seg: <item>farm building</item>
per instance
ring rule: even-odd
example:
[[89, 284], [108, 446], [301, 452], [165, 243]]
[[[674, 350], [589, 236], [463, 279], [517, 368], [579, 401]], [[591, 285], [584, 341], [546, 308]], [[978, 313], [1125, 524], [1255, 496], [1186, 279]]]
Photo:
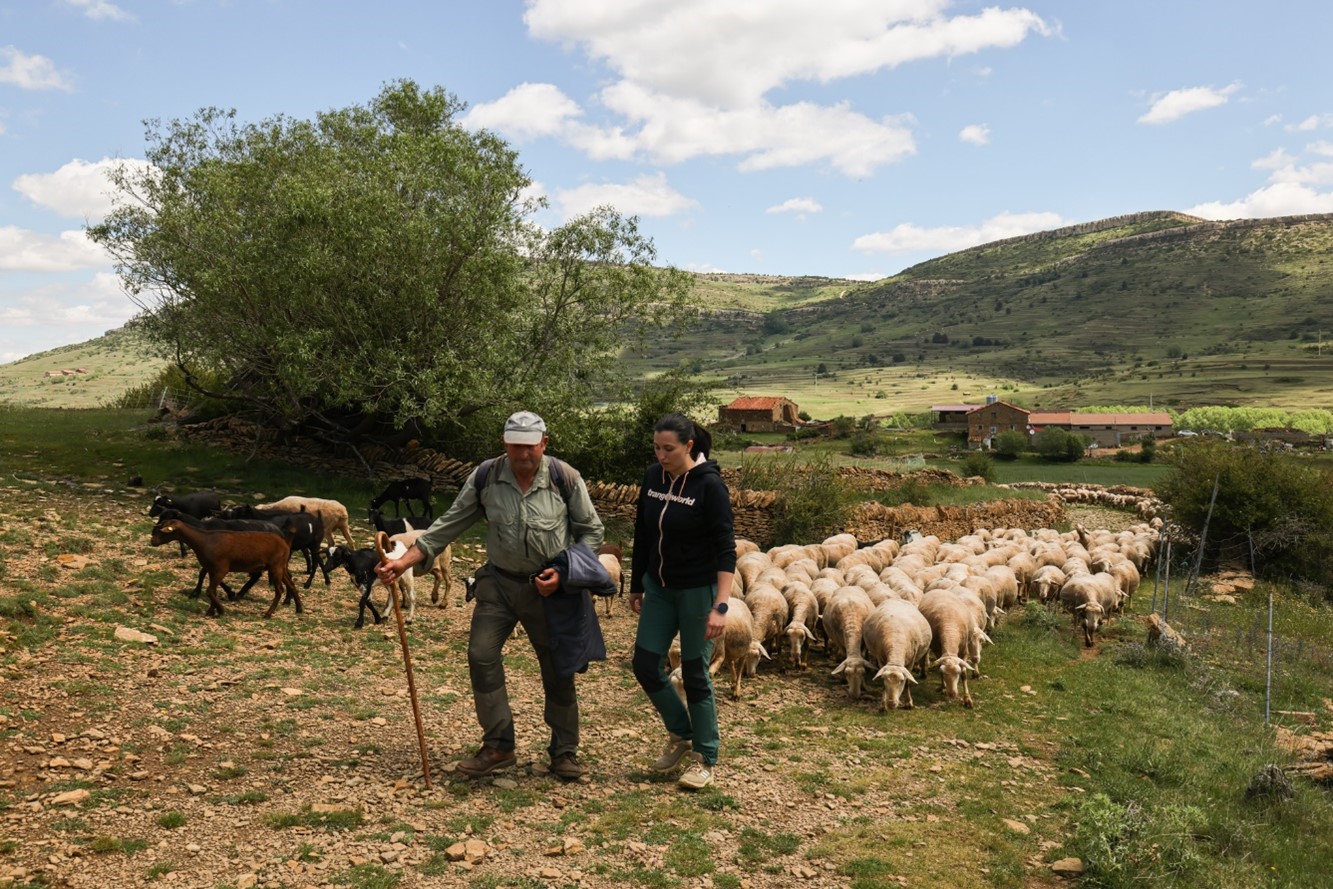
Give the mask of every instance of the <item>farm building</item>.
[[968, 431], [967, 413], [983, 405], [967, 404], [958, 404], [956, 405], [932, 405], [930, 409], [932, 417], [932, 427], [940, 431], [963, 433]]
[[719, 425], [741, 432], [790, 432], [801, 424], [796, 403], [784, 397], [739, 397], [719, 410]]
[[968, 440], [969, 446], [988, 449], [992, 447], [995, 436], [1003, 432], [1016, 430], [1029, 437], [1028, 422], [1029, 412], [1022, 408], [997, 399], [991, 396], [984, 405], [974, 408], [966, 413]]
[[1173, 433], [1171, 416], [1164, 412], [1142, 413], [1114, 413], [1102, 414], [1067, 412], [1033, 412], [1028, 419], [1032, 434], [1051, 426], [1088, 437], [1098, 447], [1121, 447], [1149, 435], [1156, 439], [1171, 437]]

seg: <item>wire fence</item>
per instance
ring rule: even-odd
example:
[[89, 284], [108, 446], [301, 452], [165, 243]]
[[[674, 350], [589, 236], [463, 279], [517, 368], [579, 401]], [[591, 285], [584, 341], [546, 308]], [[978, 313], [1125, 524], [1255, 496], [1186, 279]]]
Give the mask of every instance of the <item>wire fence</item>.
[[[1151, 577], [1146, 577], [1138, 595], [1150, 597], [1151, 609], [1183, 637], [1192, 653], [1202, 660], [1222, 666], [1233, 679], [1224, 684], [1216, 671], [1202, 679], [1219, 698], [1230, 698], [1241, 707], [1245, 692], [1261, 695], [1263, 707], [1254, 717], [1269, 723], [1310, 723], [1324, 706], [1327, 693], [1326, 677], [1333, 674], [1333, 648], [1310, 640], [1303, 631], [1308, 629], [1310, 616], [1319, 613], [1300, 594], [1295, 584], [1272, 584], [1254, 580], [1255, 565], [1249, 541], [1219, 541], [1250, 555], [1249, 564], [1205, 578], [1200, 574], [1207, 533], [1196, 540], [1180, 541], [1164, 533], [1159, 541], [1157, 566]], [[1264, 595], [1268, 606], [1258, 612], [1240, 607], [1240, 598]]]
[[171, 387], [164, 387], [159, 390], [145, 390], [140, 393], [135, 392], [136, 397], [127, 397], [122, 400], [120, 406], [127, 409], [160, 411], [164, 410], [174, 412], [186, 408], [194, 401], [197, 396], [185, 389]]

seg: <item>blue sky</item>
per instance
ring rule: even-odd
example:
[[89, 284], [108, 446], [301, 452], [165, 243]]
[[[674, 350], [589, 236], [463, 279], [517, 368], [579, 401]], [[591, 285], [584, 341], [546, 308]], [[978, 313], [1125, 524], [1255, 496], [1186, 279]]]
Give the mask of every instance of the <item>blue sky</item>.
[[925, 259], [997, 238], [1138, 211], [1168, 209], [1219, 219], [1333, 211], [1333, 4], [1326, 0], [1037, 2], [995, 5], [939, 0], [492, 0], [485, 2], [306, 0], [0, 0], [0, 199], [0, 362], [99, 335], [135, 313], [106, 257], [81, 234], [108, 209], [105, 166], [144, 156], [143, 119], [187, 118], [204, 105], [235, 109], [248, 122], [366, 103], [391, 79], [445, 87], [469, 105], [465, 124], [494, 130], [512, 142], [548, 206], [535, 220], [548, 226], [604, 202], [639, 217], [664, 263], [697, 271], [880, 278]]

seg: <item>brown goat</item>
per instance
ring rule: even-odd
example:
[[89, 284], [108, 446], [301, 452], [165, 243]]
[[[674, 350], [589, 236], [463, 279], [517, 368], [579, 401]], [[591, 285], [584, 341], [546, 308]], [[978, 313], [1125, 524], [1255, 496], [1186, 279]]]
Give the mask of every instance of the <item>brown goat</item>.
[[224, 609], [215, 592], [226, 574], [232, 571], [250, 573], [266, 570], [274, 592], [273, 602], [263, 616], [267, 619], [276, 611], [284, 590], [294, 602], [297, 614], [303, 613], [303, 606], [287, 567], [290, 551], [290, 531], [286, 538], [266, 532], [242, 531], [213, 531], [193, 528], [178, 520], [171, 520], [154, 527], [150, 545], [160, 546], [169, 541], [181, 542], [193, 550], [201, 565], [209, 574], [208, 596], [210, 603], [206, 615], [223, 615]]

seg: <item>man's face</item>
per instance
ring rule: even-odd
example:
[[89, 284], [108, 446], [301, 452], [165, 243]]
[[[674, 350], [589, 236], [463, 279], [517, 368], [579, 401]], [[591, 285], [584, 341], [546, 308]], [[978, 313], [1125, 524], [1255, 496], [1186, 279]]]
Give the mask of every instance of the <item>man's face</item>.
[[548, 441], [548, 437], [544, 436], [540, 443], [532, 445], [524, 445], [505, 442], [504, 445], [507, 457], [511, 465], [516, 472], [525, 476], [534, 474], [538, 469]]

